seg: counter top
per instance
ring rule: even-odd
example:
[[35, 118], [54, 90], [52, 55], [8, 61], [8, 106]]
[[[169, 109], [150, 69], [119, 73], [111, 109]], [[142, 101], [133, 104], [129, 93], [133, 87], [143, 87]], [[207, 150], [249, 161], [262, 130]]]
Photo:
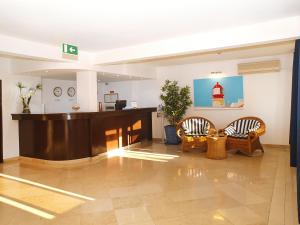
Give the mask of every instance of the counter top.
[[40, 113], [22, 114], [24, 113], [18, 114], [11, 114], [13, 120], [68, 120], [83, 119], [87, 119], [100, 116], [102, 117], [109, 116], [114, 116], [123, 115], [127, 113], [131, 113], [136, 112], [134, 113], [145, 112], [155, 112], [157, 108], [153, 107], [149, 107], [147, 108], [142, 108], [130, 109], [111, 111], [91, 112], [80, 112], [60, 113]]

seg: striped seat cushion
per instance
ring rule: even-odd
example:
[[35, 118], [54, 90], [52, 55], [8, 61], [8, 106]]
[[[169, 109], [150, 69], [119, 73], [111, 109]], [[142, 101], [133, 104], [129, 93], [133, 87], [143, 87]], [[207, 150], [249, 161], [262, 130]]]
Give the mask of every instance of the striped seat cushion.
[[209, 131], [210, 127], [210, 123], [206, 120], [202, 118], [192, 118], [186, 120], [182, 123], [182, 127], [184, 131], [185, 135], [192, 136], [200, 136], [207, 135]]
[[260, 122], [254, 119], [242, 119], [240, 120], [234, 121], [234, 122], [230, 124], [226, 129], [225, 127], [225, 134], [229, 136], [241, 138], [247, 138], [250, 131], [256, 131], [260, 126]]

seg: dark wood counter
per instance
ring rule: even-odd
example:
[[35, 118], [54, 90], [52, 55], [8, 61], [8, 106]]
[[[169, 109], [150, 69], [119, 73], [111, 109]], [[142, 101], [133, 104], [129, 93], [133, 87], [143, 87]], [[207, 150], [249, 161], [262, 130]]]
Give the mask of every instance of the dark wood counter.
[[156, 108], [142, 108], [117, 111], [97, 112], [61, 113], [37, 114], [12, 114], [12, 120], [19, 120], [19, 144], [20, 156], [30, 157], [34, 158], [50, 160], [69, 160], [95, 156], [102, 153], [138, 142], [144, 139], [152, 140], [152, 112], [156, 112]]

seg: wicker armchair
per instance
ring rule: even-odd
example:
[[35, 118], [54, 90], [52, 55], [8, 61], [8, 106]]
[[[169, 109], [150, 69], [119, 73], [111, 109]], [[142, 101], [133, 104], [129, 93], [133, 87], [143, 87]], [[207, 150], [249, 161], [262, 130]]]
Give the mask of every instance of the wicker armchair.
[[184, 119], [180, 122], [177, 125], [176, 131], [178, 136], [181, 138], [182, 142], [182, 150], [185, 151], [189, 150], [191, 148], [202, 148], [207, 149], [207, 143], [206, 136], [208, 135], [215, 134], [216, 132], [215, 126], [212, 122], [205, 118], [199, 117], [189, 117]]
[[254, 117], [244, 117], [239, 119], [238, 119], [229, 124], [226, 128], [219, 130], [219, 135], [227, 135], [226, 149], [228, 150], [235, 149], [240, 151], [250, 156], [259, 148], [264, 153], [264, 150], [260, 142], [259, 137], [265, 133], [265, 124], [260, 118]]

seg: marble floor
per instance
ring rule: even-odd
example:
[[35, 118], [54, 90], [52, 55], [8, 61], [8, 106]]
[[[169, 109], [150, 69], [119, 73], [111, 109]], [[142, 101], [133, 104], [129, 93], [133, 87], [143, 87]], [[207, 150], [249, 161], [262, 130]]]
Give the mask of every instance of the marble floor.
[[19, 161], [13, 161], [0, 164], [0, 225], [46, 225], [50, 224], [61, 225], [161, 225], [278, 225], [296, 225], [295, 170], [289, 167], [289, 153], [287, 149], [266, 147], [264, 156], [249, 157], [239, 154], [229, 154], [228, 158], [223, 160], [216, 160], [206, 159], [205, 154], [196, 150], [186, 153], [181, 153], [178, 146], [167, 146], [156, 143], [150, 143], [136, 146], [128, 151], [120, 151], [112, 152], [105, 158], [95, 163], [62, 168]]

